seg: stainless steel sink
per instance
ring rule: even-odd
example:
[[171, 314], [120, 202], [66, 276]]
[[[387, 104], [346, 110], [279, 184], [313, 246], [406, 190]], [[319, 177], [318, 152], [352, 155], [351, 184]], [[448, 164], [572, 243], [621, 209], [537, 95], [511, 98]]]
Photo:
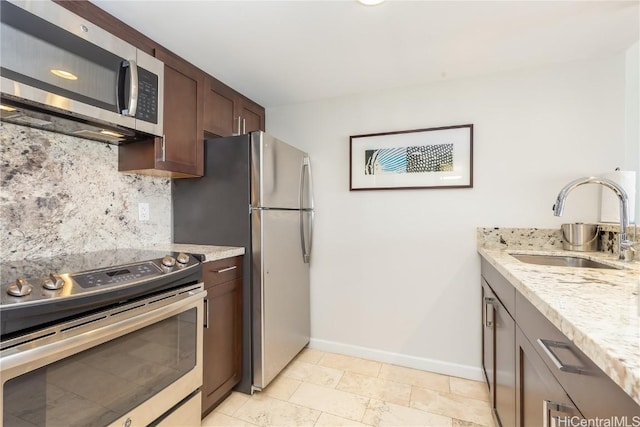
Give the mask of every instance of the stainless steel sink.
[[620, 269], [617, 267], [587, 259], [573, 256], [555, 255], [542, 255], [520, 254], [512, 254], [510, 255], [522, 262], [532, 264], [555, 266], [589, 268], [612, 269]]

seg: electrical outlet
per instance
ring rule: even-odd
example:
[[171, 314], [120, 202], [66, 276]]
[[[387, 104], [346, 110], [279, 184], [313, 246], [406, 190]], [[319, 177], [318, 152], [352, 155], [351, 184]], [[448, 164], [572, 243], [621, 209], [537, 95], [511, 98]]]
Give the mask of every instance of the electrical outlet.
[[150, 218], [150, 211], [149, 204], [147, 203], [140, 203], [138, 204], [139, 220], [142, 221], [148, 221]]

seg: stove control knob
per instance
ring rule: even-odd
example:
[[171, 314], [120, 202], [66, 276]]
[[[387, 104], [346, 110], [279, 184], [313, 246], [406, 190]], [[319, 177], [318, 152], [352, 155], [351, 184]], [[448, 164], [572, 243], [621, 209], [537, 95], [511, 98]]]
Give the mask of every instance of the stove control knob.
[[161, 262], [163, 266], [168, 267], [170, 268], [175, 266], [176, 260], [172, 256], [168, 256], [163, 257]]
[[177, 255], [176, 261], [180, 264], [186, 264], [188, 263], [190, 259], [189, 255], [188, 255], [184, 253], [179, 253], [178, 257]]
[[21, 297], [29, 295], [32, 291], [32, 287], [25, 279], [19, 278], [14, 285], [9, 286], [7, 291], [11, 296]]
[[50, 274], [49, 278], [45, 278], [42, 282], [42, 286], [47, 289], [52, 290], [56, 290], [61, 289], [64, 285], [64, 280], [58, 276], [53, 275], [55, 274]]

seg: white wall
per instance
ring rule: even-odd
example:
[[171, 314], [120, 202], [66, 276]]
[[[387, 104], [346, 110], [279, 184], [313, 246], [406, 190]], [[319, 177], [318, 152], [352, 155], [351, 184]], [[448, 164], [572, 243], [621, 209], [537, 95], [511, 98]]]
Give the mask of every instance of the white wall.
[[[598, 220], [598, 188], [580, 187], [569, 197], [564, 218], [553, 217], [551, 208], [559, 189], [571, 179], [615, 169], [624, 159], [625, 60], [623, 54], [612, 58], [434, 84], [347, 97], [306, 104], [270, 108], [267, 112], [268, 132], [308, 151], [312, 157], [317, 209], [312, 273], [312, 346], [480, 380], [480, 341], [479, 258], [476, 252], [475, 228], [481, 226], [558, 227], [565, 222]], [[349, 192], [349, 135], [463, 124], [474, 123], [474, 189]]]
[[[640, 41], [637, 42], [626, 51], [626, 66], [625, 87], [626, 91], [625, 102], [625, 113], [626, 111], [625, 121], [626, 161], [624, 169], [640, 171]], [[637, 225], [640, 212], [640, 197], [636, 197], [635, 217]], [[640, 173], [636, 173], [636, 189], [640, 189]]]

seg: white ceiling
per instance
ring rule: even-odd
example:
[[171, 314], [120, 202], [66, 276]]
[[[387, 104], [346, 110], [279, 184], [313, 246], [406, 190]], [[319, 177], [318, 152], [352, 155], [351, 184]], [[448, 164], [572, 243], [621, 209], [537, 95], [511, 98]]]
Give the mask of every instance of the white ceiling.
[[414, 1], [390, 0], [378, 6], [363, 6], [352, 0], [280, 1], [151, 1], [90, 0], [95, 4], [265, 107], [305, 102], [345, 95], [420, 84], [436, 81], [610, 55], [623, 51], [640, 38], [640, 0], [632, 1]]

